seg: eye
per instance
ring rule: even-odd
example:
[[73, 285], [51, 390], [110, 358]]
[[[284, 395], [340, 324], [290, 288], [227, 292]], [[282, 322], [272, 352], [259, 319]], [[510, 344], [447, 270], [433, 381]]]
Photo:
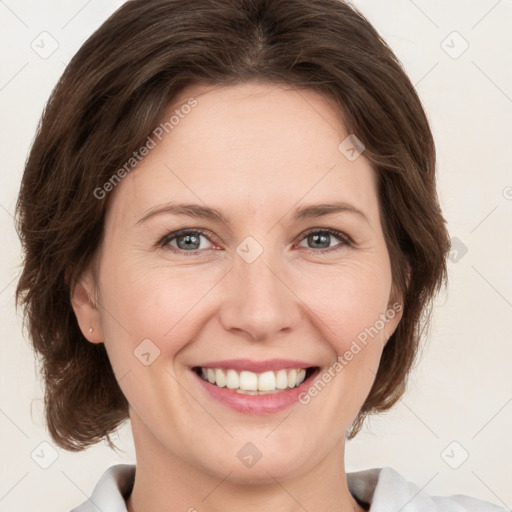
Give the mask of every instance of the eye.
[[[352, 240], [348, 236], [341, 232], [327, 228], [325, 229], [315, 229], [307, 232], [302, 240], [306, 240], [314, 246], [307, 248], [311, 249], [323, 249], [336, 250], [346, 246], [352, 246]], [[336, 238], [342, 242], [334, 246], [330, 246], [330, 242], [332, 241], [332, 237]], [[324, 252], [331, 252], [329, 251], [321, 251]]]
[[[191, 254], [195, 254], [200, 251], [208, 248], [201, 244], [201, 237], [207, 240], [209, 240], [204, 234], [204, 230], [183, 230], [170, 233], [160, 240], [159, 245], [163, 247], [169, 247], [176, 252], [181, 252], [179, 251], [187, 252]], [[177, 243], [173, 244], [174, 240]]]
[[[199, 229], [185, 229], [178, 231], [172, 232], [163, 237], [157, 244], [161, 247], [168, 248], [174, 252], [189, 255], [195, 255], [210, 248], [201, 243], [201, 238], [210, 241], [210, 239], [205, 235], [206, 231]], [[303, 235], [301, 240], [305, 240], [313, 246], [306, 248], [312, 250], [320, 250], [320, 252], [329, 252], [332, 250], [337, 250], [347, 246], [352, 246], [353, 243], [350, 237], [343, 233], [335, 230], [325, 228], [323, 229], [313, 229]], [[333, 237], [338, 239], [341, 243], [334, 246], [330, 245]]]

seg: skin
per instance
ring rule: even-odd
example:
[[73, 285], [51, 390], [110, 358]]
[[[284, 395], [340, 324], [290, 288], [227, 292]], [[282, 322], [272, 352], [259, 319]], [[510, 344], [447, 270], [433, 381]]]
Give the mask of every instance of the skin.
[[[178, 97], [169, 112], [193, 96], [199, 103], [111, 193], [103, 242], [97, 254], [95, 275], [92, 266], [85, 272], [72, 293], [72, 304], [82, 331], [91, 343], [104, 343], [117, 379], [130, 405], [130, 416], [137, 458], [136, 483], [127, 504], [129, 512], [209, 511], [363, 511], [348, 491], [344, 466], [345, 433], [370, 391], [385, 342], [400, 321], [399, 313], [306, 405], [297, 403], [278, 413], [259, 416], [234, 411], [213, 399], [202, 389], [190, 367], [202, 362], [243, 357], [250, 359], [295, 358], [307, 361], [325, 371], [347, 350], [360, 332], [371, 326], [393, 304], [390, 262], [379, 218], [376, 174], [364, 154], [350, 162], [337, 147], [348, 134], [331, 104], [317, 92], [255, 82], [226, 87], [191, 86]], [[220, 209], [232, 220], [229, 226], [212, 221], [164, 213], [137, 224], [149, 209], [171, 201], [196, 203]], [[347, 201], [365, 215], [344, 212], [294, 222], [292, 212], [299, 206], [336, 201]], [[159, 247], [158, 242], [170, 232], [184, 229], [205, 229], [198, 254], [188, 255], [182, 238]], [[263, 253], [249, 264], [235, 250], [248, 235], [262, 245]], [[147, 367], [133, 354], [143, 339], [150, 339], [161, 354]], [[263, 454], [260, 460], [249, 469], [238, 459], [237, 452], [249, 441]], [[305, 232], [328, 227], [350, 236], [352, 245], [332, 235], [319, 245]]]

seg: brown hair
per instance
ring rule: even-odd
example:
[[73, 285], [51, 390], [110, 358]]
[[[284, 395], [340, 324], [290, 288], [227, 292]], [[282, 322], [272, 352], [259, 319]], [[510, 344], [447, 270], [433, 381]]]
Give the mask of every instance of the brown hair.
[[82, 334], [70, 303], [70, 293], [78, 277], [92, 261], [102, 240], [108, 197], [97, 200], [93, 192], [104, 185], [146, 140], [162, 118], [171, 100], [186, 86], [198, 83], [223, 86], [253, 80], [316, 90], [338, 107], [347, 132], [355, 135], [365, 144], [364, 154], [378, 174], [382, 225], [391, 261], [393, 288], [404, 303], [403, 317], [384, 350], [375, 382], [348, 435], [353, 438], [367, 415], [389, 409], [402, 396], [424, 328], [428, 326], [434, 297], [446, 280], [446, 259], [450, 243], [437, 198], [435, 179], [436, 156], [434, 142], [422, 104], [396, 56], [363, 15], [353, 7], [339, 0], [130, 0], [114, 13], [83, 45], [64, 71], [46, 106], [26, 164], [16, 208], [17, 228], [25, 256], [16, 294], [16, 305], [22, 304], [34, 349], [40, 356], [45, 388], [45, 413], [50, 434], [57, 445], [73, 452], [105, 439], [114, 448], [109, 435], [128, 417], [128, 403], [116, 380], [103, 343], [89, 343]]

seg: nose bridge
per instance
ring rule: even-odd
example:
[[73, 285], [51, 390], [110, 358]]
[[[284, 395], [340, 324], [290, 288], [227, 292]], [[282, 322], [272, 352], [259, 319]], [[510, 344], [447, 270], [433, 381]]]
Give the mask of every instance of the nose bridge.
[[277, 250], [271, 244], [272, 236], [266, 236], [265, 241], [265, 246], [253, 237], [248, 237], [241, 242], [237, 248], [229, 281], [226, 299], [223, 302], [221, 316], [225, 329], [237, 329], [246, 331], [255, 339], [271, 338], [283, 330], [294, 326], [300, 315], [298, 300], [288, 288], [283, 270], [285, 268]]

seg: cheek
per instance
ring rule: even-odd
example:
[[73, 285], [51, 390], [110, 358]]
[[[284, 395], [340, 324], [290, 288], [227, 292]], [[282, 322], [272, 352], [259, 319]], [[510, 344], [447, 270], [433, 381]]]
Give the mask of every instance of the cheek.
[[306, 302], [315, 312], [323, 322], [326, 336], [338, 350], [338, 353], [347, 349], [350, 342], [358, 337], [364, 338], [364, 333], [371, 329], [373, 337], [377, 336], [373, 328], [377, 322], [377, 330], [382, 338], [384, 334], [382, 322], [378, 322], [380, 316], [387, 311], [391, 284], [390, 270], [377, 262], [354, 262], [329, 270], [328, 275], [309, 275], [307, 279], [303, 279], [303, 296], [307, 298]]
[[168, 408], [186, 408], [187, 404], [183, 396], [178, 393], [179, 387], [173, 377], [173, 360], [180, 351], [195, 335], [194, 331], [199, 325], [200, 306], [197, 301], [213, 286], [198, 279], [197, 269], [190, 268], [178, 270], [162, 266], [156, 266], [132, 259], [105, 261], [100, 277], [102, 285], [101, 297], [104, 304], [105, 344], [117, 381], [130, 404], [143, 418], [152, 414], [147, 405], [163, 403], [163, 391], [173, 397], [173, 404], [168, 404]]
[[102, 300], [105, 304], [107, 329], [110, 345], [121, 345], [125, 348], [128, 343], [133, 351], [144, 339], [150, 339], [160, 351], [170, 355], [177, 353], [193, 336], [193, 331], [200, 323], [200, 317], [207, 302], [208, 291], [212, 289], [222, 276], [222, 272], [209, 267], [208, 271], [202, 270], [197, 266], [172, 266], [164, 261], [157, 264], [135, 258], [120, 260], [105, 261], [101, 278], [102, 286]]
[[[311, 280], [312, 276], [308, 277], [309, 289], [307, 304], [321, 321], [316, 324], [331, 348], [333, 365], [330, 370], [330, 377], [335, 386], [330, 389], [335, 395], [342, 396], [342, 400], [348, 408], [356, 413], [370, 389], [377, 372], [386, 337], [386, 329], [390, 319], [386, 314], [389, 308], [388, 304], [391, 285], [391, 274], [389, 269], [377, 262], [364, 262], [358, 261], [334, 270], [328, 278]], [[358, 390], [347, 394], [342, 390]], [[311, 286], [311, 282], [317, 282], [316, 288]]]

